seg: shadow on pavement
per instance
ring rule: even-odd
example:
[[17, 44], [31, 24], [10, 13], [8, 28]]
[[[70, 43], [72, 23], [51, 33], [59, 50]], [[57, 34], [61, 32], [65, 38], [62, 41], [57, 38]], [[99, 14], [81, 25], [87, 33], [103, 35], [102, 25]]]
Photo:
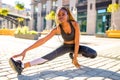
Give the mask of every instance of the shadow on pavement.
[[67, 79], [64, 79], [64, 80], [68, 79], [67, 80], [71, 79], [79, 77], [79, 78], [82, 77], [88, 77], [86, 78], [95, 77], [102, 77], [103, 79], [106, 78], [114, 80], [119, 80], [115, 78], [118, 76], [120, 77], [120, 74], [115, 72], [102, 69], [94, 68], [87, 67], [85, 66], [81, 66], [83, 67], [79, 69], [67, 70], [61, 71], [63, 70], [56, 71], [58, 70], [49, 70], [48, 72], [48, 70], [41, 72], [40, 72], [36, 74], [33, 73], [32, 75], [30, 74], [24, 75], [20, 75], [18, 76], [18, 80], [48, 80], [52, 78], [62, 77]]

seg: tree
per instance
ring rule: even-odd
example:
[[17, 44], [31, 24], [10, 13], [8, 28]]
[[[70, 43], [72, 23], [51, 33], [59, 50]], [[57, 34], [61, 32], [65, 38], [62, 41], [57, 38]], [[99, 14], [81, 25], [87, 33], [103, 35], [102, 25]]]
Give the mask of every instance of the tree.
[[53, 22], [55, 19], [55, 13], [56, 12], [52, 11], [44, 17], [46, 18], [44, 19], [48, 20], [52, 20], [53, 26], [52, 27], [56, 26], [55, 25], [55, 22]]
[[[109, 4], [109, 6], [107, 8], [107, 12], [114, 13], [118, 11], [119, 11], [120, 7], [120, 4], [114, 3], [113, 4]], [[116, 28], [114, 27], [116, 26], [114, 22], [112, 22], [112, 26], [113, 24], [112, 28]], [[114, 19], [113, 18], [113, 20], [114, 20]]]
[[18, 10], [24, 10], [25, 8], [23, 3], [17, 2], [16, 3], [15, 8]]
[[[5, 8], [0, 8], [0, 17], [4, 18], [2, 19], [7, 19], [7, 20], [12, 22], [13, 23], [17, 26], [19, 26], [17, 25], [23, 26], [23, 23], [24, 19], [22, 18], [15, 18], [9, 15], [9, 11], [10, 13], [9, 9]], [[16, 2], [15, 8], [20, 11], [25, 9], [24, 4], [19, 2]]]
[[[16, 10], [21, 11], [25, 9], [24, 4], [19, 2], [16, 2], [15, 9], [18, 9]], [[24, 19], [20, 17], [18, 18], [17, 18], [19, 26], [23, 26], [23, 23]]]
[[107, 12], [112, 12], [110, 13], [117, 12], [119, 10], [120, 6], [120, 4], [115, 3], [113, 4], [109, 4], [109, 6], [107, 8]]
[[0, 15], [7, 16], [9, 12], [10, 11], [6, 8], [1, 8], [0, 11]]
[[52, 11], [47, 15], [46, 14], [45, 19], [48, 20], [55, 20], [55, 13], [56, 12]]

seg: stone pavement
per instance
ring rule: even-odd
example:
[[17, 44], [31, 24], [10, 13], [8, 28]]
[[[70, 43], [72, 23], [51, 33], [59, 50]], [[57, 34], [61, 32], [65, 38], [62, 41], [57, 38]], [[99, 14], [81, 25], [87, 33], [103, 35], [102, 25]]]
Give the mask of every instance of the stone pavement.
[[[94, 36], [82, 35], [80, 41], [82, 45], [85, 45], [90, 47], [94, 49], [98, 52], [98, 57], [94, 59], [91, 59], [80, 56], [78, 60], [81, 65], [81, 68], [79, 69], [74, 66], [71, 62], [70, 58], [69, 58], [68, 54], [66, 54], [55, 59], [44, 64], [40, 65], [38, 65], [25, 69], [22, 74], [18, 76], [10, 67], [8, 63], [8, 60], [12, 55], [17, 54], [21, 52], [26, 48], [35, 42], [35, 40], [31, 40], [15, 38], [10, 36], [0, 36], [0, 80], [120, 80], [120, 39], [108, 38], [97, 38]], [[61, 45], [62, 39], [61, 37], [57, 35], [43, 45], [35, 49], [28, 52], [27, 53], [24, 61], [23, 62], [29, 61], [43, 56], [44, 55], [50, 52], [56, 48]], [[22, 58], [18, 58], [15, 60], [20, 59]], [[43, 37], [42, 35], [40, 38]]]

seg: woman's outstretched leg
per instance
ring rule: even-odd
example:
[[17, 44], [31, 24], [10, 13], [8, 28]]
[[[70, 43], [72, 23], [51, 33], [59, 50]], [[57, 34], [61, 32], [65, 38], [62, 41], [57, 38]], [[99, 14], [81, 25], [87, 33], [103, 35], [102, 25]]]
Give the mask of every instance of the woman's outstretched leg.
[[48, 61], [48, 60], [41, 58], [39, 58], [29, 62], [23, 63], [19, 60], [16, 61], [12, 58], [10, 58], [9, 61], [9, 63], [12, 69], [14, 70], [19, 74], [17, 75], [21, 75], [22, 72], [24, 68], [27, 68], [35, 65], [44, 63]]
[[54, 59], [55, 58], [64, 54], [70, 51], [70, 50], [69, 46], [72, 46], [70, 45], [63, 45], [61, 46], [52, 52], [46, 55], [41, 58], [36, 59], [29, 62], [24, 63], [23, 64], [20, 60], [16, 61], [12, 58], [9, 59], [9, 61], [11, 68], [15, 70], [18, 74], [19, 76], [25, 67], [26, 68], [36, 65], [41, 64]]
[[24, 63], [22, 66], [23, 68], [27, 68], [32, 66], [44, 63], [48, 61], [48, 60], [42, 58], [38, 58], [38, 59], [33, 60], [29, 62]]

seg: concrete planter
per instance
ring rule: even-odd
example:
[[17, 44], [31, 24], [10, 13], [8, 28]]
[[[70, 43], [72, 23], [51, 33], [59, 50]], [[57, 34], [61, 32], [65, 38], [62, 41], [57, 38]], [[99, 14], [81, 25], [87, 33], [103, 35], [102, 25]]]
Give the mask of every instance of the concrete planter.
[[106, 31], [107, 38], [108, 37], [113, 38], [120, 38], [120, 30], [110, 30]]
[[0, 29], [0, 35], [7, 35], [14, 36], [14, 34], [15, 30], [5, 29]]
[[39, 36], [38, 34], [14, 34], [15, 37], [18, 38], [28, 39], [33, 40], [38, 40]]

